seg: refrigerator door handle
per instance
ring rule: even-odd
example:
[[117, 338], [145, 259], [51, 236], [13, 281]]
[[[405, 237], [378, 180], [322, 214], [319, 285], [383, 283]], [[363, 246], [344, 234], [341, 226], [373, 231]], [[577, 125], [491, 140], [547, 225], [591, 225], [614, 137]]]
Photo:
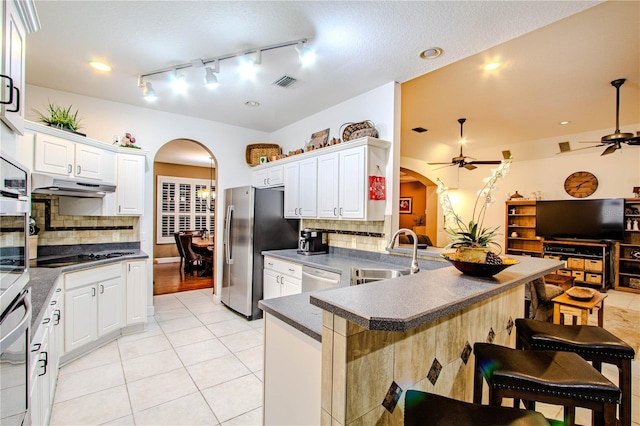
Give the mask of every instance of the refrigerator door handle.
[[228, 205], [227, 210], [225, 228], [224, 242], [225, 250], [225, 259], [227, 264], [232, 264], [233, 262], [230, 244], [230, 237], [232, 217], [234, 209], [234, 205]]

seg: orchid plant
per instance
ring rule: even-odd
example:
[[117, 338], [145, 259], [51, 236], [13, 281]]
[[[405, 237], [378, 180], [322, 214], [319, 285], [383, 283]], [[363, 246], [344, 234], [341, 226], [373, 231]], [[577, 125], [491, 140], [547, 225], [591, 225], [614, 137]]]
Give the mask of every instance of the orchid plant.
[[492, 240], [498, 235], [499, 227], [489, 228], [483, 227], [487, 207], [495, 202], [492, 192], [498, 189], [496, 185], [498, 181], [505, 176], [509, 169], [512, 159], [503, 160], [497, 168], [492, 170], [491, 176], [484, 179], [484, 187], [479, 191], [475, 202], [471, 220], [467, 223], [455, 212], [449, 198], [448, 189], [440, 179], [437, 179], [438, 186], [437, 190], [438, 198], [444, 214], [446, 231], [452, 238], [450, 243], [444, 248], [473, 247], [487, 247], [496, 246], [500, 248], [500, 244]]

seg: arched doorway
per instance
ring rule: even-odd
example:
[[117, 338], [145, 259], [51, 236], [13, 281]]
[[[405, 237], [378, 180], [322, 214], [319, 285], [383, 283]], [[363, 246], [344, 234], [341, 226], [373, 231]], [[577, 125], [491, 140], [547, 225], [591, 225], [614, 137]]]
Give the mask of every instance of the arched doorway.
[[419, 173], [412, 170], [400, 167], [400, 201], [405, 200], [403, 206], [406, 208], [400, 210], [399, 219], [399, 228], [405, 228], [412, 229], [419, 235], [427, 235], [434, 245], [437, 245], [438, 201], [436, 191], [437, 185], [429, 179]]
[[[215, 157], [208, 148], [196, 141], [188, 139], [176, 139], [168, 142], [159, 149], [154, 159], [154, 244], [153, 248], [154, 268], [154, 295], [165, 294], [196, 289], [211, 288], [212, 294], [215, 290], [215, 254], [217, 235], [215, 228], [217, 164]], [[178, 247], [179, 241], [173, 233], [187, 231], [194, 234], [194, 238], [202, 247], [192, 247], [196, 252], [200, 251], [207, 262], [198, 262], [195, 269], [190, 263], [185, 269], [185, 260], [182, 256]], [[208, 235], [210, 239], [198, 239], [201, 234]]]

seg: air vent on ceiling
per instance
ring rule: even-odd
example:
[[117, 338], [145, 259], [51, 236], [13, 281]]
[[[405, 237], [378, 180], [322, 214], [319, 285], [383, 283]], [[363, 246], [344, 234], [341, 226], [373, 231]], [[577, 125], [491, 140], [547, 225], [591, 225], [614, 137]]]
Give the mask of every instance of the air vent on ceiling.
[[296, 78], [287, 75], [283, 75], [283, 76], [273, 82], [272, 84], [278, 86], [286, 88], [292, 85], [298, 81]]

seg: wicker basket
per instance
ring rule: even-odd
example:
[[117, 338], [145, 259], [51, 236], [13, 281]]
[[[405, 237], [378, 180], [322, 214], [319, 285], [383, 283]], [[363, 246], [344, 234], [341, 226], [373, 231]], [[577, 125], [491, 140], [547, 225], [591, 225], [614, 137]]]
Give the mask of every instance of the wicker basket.
[[259, 165], [259, 158], [263, 156], [267, 157], [281, 154], [281, 147], [277, 144], [263, 143], [258, 144], [253, 144], [247, 145], [245, 153], [245, 159], [247, 164], [251, 166]]

